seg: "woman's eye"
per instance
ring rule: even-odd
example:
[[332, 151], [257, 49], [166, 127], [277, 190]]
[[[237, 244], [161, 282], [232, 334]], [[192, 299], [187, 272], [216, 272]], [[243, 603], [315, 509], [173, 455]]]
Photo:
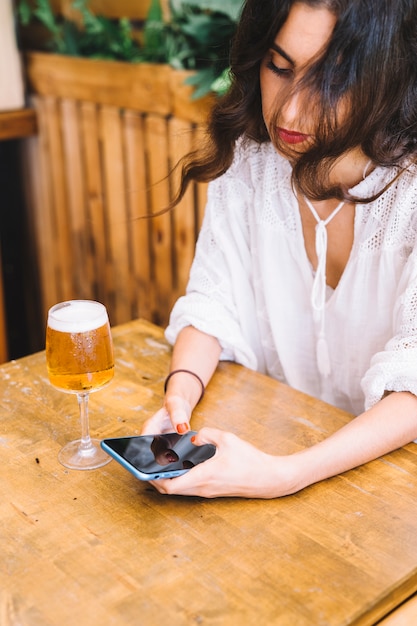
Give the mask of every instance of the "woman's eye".
[[292, 69], [290, 68], [283, 68], [278, 66], [274, 64], [272, 60], [267, 61], [267, 68], [273, 72], [275, 74], [281, 77], [290, 77], [292, 74]]

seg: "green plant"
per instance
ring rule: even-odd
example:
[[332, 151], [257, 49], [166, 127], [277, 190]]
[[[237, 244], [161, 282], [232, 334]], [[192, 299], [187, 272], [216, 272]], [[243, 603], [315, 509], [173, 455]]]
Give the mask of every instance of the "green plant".
[[88, 9], [88, 0], [73, 0], [72, 6], [81, 15], [81, 25], [64, 17], [57, 16], [53, 13], [49, 0], [34, 0], [32, 8], [28, 0], [19, 0], [18, 5], [19, 20], [23, 26], [35, 20], [41, 23], [49, 34], [48, 48], [54, 52], [68, 55], [120, 60], [132, 62], [144, 61], [158, 63], [167, 63], [178, 69], [195, 70], [194, 74], [186, 81], [196, 87], [192, 98], [198, 98], [210, 92], [223, 93], [229, 86], [228, 70], [230, 42], [233, 36], [243, 0], [170, 0], [170, 21], [164, 21], [159, 0], [152, 0], [143, 31], [142, 43], [135, 37], [131, 22], [125, 18], [114, 20], [94, 14]]
[[171, 12], [171, 20], [166, 26], [165, 38], [166, 56], [167, 62], [174, 67], [195, 70], [195, 74], [186, 81], [195, 86], [194, 99], [211, 91], [222, 93], [227, 89], [229, 84], [228, 75], [230, 42], [235, 31], [238, 12], [242, 4], [242, 0], [225, 2], [223, 4], [218, 0], [171, 0], [170, 4]]
[[49, 0], [35, 0], [32, 7], [27, 0], [21, 0], [18, 4], [18, 15], [22, 25], [27, 25], [33, 20], [41, 23], [49, 34], [49, 38], [46, 45], [48, 49], [54, 52], [67, 55], [130, 61], [141, 61], [141, 51], [139, 45], [132, 36], [131, 24], [128, 19], [112, 20], [102, 16], [95, 16], [88, 8], [88, 0], [73, 0], [72, 7], [80, 12], [82, 27], [76, 22], [54, 14]]

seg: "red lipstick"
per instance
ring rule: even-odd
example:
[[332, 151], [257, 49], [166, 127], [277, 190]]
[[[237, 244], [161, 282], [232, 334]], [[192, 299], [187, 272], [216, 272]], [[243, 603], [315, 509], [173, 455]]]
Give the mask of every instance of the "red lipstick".
[[309, 137], [309, 135], [294, 131], [293, 131], [278, 127], [278, 135], [280, 139], [286, 143], [291, 144], [297, 144], [306, 141]]

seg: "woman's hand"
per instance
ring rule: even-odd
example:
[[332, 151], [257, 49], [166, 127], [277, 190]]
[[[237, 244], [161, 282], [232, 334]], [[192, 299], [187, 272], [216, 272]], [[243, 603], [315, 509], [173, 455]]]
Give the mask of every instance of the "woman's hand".
[[[167, 385], [163, 408], [146, 421], [142, 428], [142, 434], [157, 434], [175, 431], [179, 434], [183, 434], [190, 430], [190, 421], [192, 411], [201, 397], [205, 387], [208, 383], [218, 363], [221, 350], [218, 340], [214, 337], [202, 332], [191, 326], [187, 326], [180, 331], [174, 347], [171, 363], [171, 371]], [[200, 356], [204, 354], [204, 360]]]
[[217, 449], [215, 455], [208, 460], [196, 466], [182, 476], [171, 479], [161, 479], [151, 482], [160, 493], [167, 494], [198, 496], [209, 498], [225, 496], [237, 496], [251, 498], [273, 498], [293, 493], [298, 490], [297, 483], [297, 466], [292, 456], [276, 457], [265, 453], [231, 433], [206, 427], [197, 434], [194, 441], [195, 445], [202, 445], [208, 443], [215, 445]]
[[[273, 498], [291, 494], [312, 484], [342, 473], [382, 456], [417, 439], [417, 396], [408, 392], [396, 392], [388, 395], [372, 407], [329, 436], [314, 445], [287, 456], [273, 456], [265, 453], [230, 433], [215, 429], [203, 428], [195, 438], [196, 446], [211, 442], [217, 449], [213, 457], [193, 468], [185, 474], [176, 478], [153, 481], [155, 488], [162, 493], [206, 497], [235, 496], [255, 498]], [[401, 415], [401, 420], [393, 420], [393, 415]], [[164, 417], [170, 425], [169, 417]]]
[[171, 432], [176, 432], [182, 435], [190, 429], [191, 407], [188, 401], [180, 396], [174, 395], [168, 395], [165, 400], [164, 406], [145, 422], [142, 428], [141, 435], [152, 434], [157, 434]]

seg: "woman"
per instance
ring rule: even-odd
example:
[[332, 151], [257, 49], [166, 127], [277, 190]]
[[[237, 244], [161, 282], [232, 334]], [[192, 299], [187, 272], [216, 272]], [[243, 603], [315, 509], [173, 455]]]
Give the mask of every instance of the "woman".
[[183, 190], [190, 179], [210, 179], [208, 204], [186, 295], [176, 303], [165, 335], [175, 345], [163, 408], [145, 424], [144, 432], [188, 431], [191, 414], [220, 359], [232, 359], [358, 415], [348, 425], [315, 446], [289, 456], [270, 456], [230, 433], [204, 427], [195, 438], [195, 445], [211, 443], [218, 447], [214, 457], [179, 478], [154, 482], [159, 491], [171, 494], [273, 498], [293, 493], [313, 483], [367, 462], [417, 439], [417, 99], [417, 0], [305, 0], [246, 0], [232, 53], [233, 86], [226, 98], [215, 107], [209, 128], [211, 141], [202, 156], [190, 158], [183, 169]]

